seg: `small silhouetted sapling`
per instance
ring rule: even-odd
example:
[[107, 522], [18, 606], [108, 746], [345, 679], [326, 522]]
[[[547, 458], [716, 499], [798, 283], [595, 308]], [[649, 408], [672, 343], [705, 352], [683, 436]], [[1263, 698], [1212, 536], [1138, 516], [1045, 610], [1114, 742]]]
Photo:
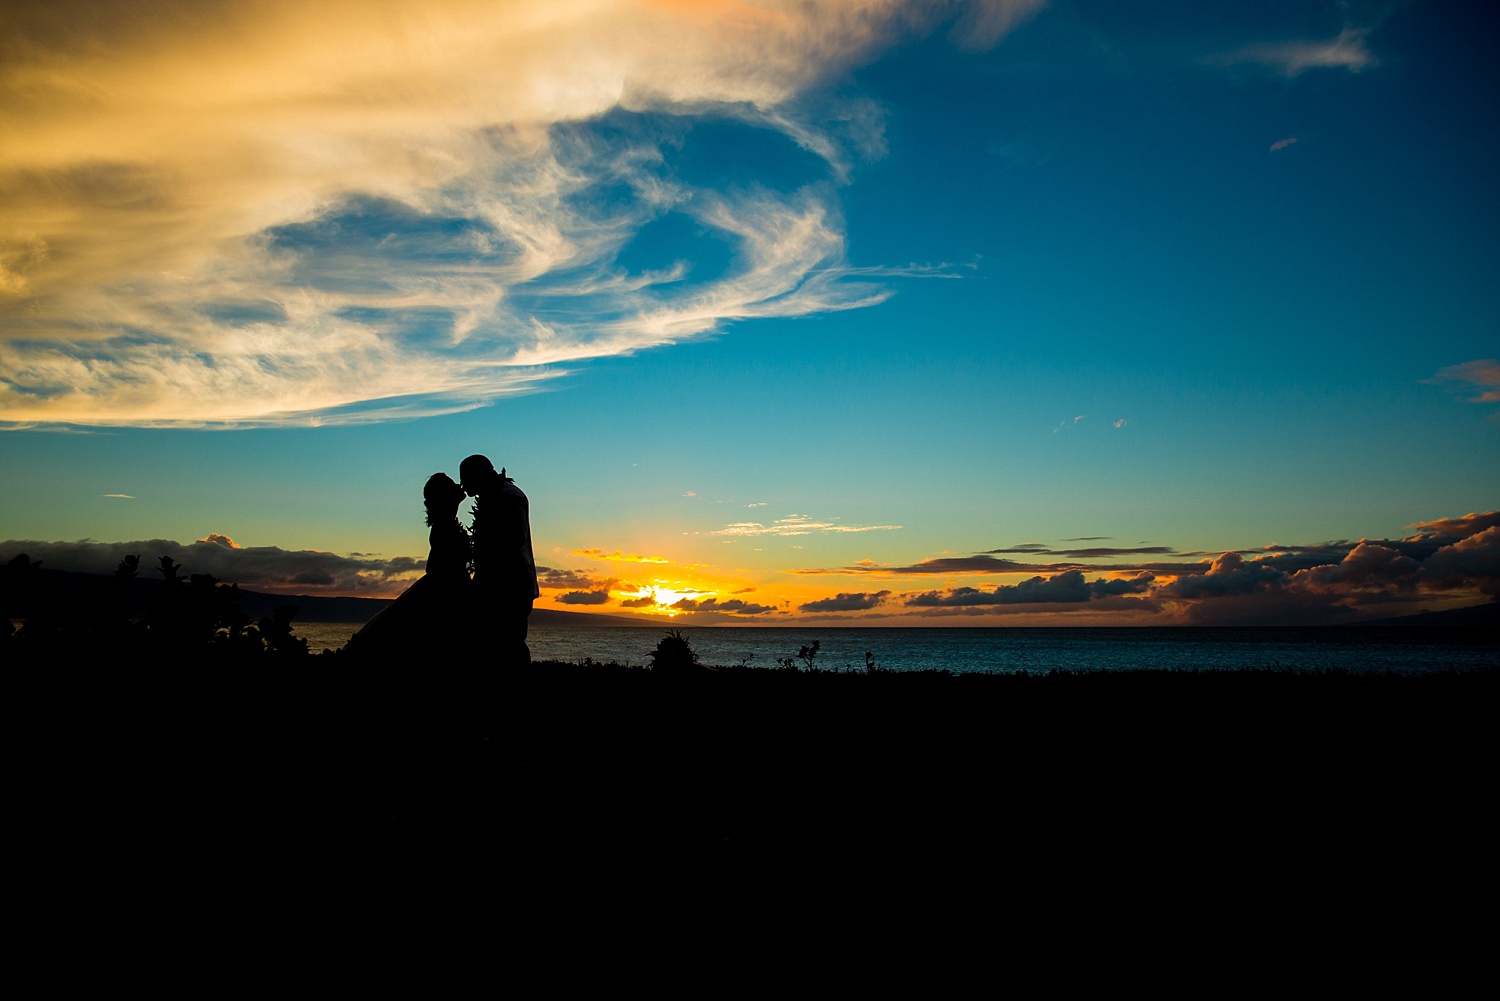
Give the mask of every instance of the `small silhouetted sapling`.
[[[816, 672], [822, 670], [814, 666], [815, 659], [820, 649], [820, 641], [815, 640], [810, 646], [801, 646], [795, 659], [790, 657], [780, 658], [776, 661], [783, 670]], [[796, 662], [800, 660], [802, 665], [800, 669]]]

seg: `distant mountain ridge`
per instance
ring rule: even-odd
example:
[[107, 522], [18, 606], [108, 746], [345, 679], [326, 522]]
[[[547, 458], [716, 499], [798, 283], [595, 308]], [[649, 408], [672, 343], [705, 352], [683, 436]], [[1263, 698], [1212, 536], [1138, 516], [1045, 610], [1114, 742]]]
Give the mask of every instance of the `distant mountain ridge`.
[[1447, 610], [1423, 612], [1404, 616], [1363, 621], [1347, 625], [1411, 628], [1457, 628], [1500, 629], [1500, 601], [1493, 601], [1488, 603]]

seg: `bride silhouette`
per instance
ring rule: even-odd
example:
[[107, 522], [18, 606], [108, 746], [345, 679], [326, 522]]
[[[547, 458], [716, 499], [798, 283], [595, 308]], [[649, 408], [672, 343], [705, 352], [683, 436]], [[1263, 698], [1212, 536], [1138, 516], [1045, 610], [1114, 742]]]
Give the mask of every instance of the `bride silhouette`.
[[458, 507], [466, 496], [465, 490], [445, 473], [435, 473], [425, 482], [424, 495], [430, 547], [425, 574], [356, 633], [345, 648], [348, 653], [364, 658], [387, 660], [417, 656], [435, 649], [452, 649], [464, 642], [469, 624], [472, 583], [468, 571], [472, 548], [469, 533], [457, 518]]

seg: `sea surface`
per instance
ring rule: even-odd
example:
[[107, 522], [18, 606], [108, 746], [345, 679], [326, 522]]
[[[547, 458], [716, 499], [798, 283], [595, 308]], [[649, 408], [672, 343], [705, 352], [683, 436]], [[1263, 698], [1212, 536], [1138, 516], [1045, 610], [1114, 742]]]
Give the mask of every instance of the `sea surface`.
[[[820, 644], [811, 665], [826, 670], [864, 670], [867, 652], [879, 668], [900, 671], [940, 670], [990, 673], [1146, 669], [1185, 670], [1274, 670], [1420, 673], [1500, 669], [1500, 646], [1494, 633], [1369, 627], [1307, 628], [854, 628], [686, 627], [681, 630], [703, 664], [776, 668], [784, 658], [804, 667], [799, 650]], [[646, 665], [668, 627], [532, 626], [528, 641], [535, 660]], [[299, 623], [296, 630], [314, 652], [341, 647], [360, 623]]]

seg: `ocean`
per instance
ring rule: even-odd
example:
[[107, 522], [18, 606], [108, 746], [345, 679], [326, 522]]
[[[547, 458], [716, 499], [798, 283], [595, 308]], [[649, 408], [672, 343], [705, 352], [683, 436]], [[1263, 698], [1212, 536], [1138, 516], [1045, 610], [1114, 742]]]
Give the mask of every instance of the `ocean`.
[[[1500, 669], [1500, 648], [1493, 633], [1370, 627], [1310, 628], [921, 628], [683, 627], [682, 632], [703, 664], [776, 668], [787, 657], [802, 666], [799, 649], [820, 644], [811, 665], [825, 670], [864, 670], [867, 651], [879, 668], [900, 671], [939, 670], [990, 673], [1146, 669], [1183, 670], [1272, 670], [1420, 673]], [[655, 645], [671, 626], [614, 627], [533, 625], [528, 640], [534, 660], [648, 665]], [[314, 652], [341, 647], [360, 623], [299, 623], [295, 630]]]

